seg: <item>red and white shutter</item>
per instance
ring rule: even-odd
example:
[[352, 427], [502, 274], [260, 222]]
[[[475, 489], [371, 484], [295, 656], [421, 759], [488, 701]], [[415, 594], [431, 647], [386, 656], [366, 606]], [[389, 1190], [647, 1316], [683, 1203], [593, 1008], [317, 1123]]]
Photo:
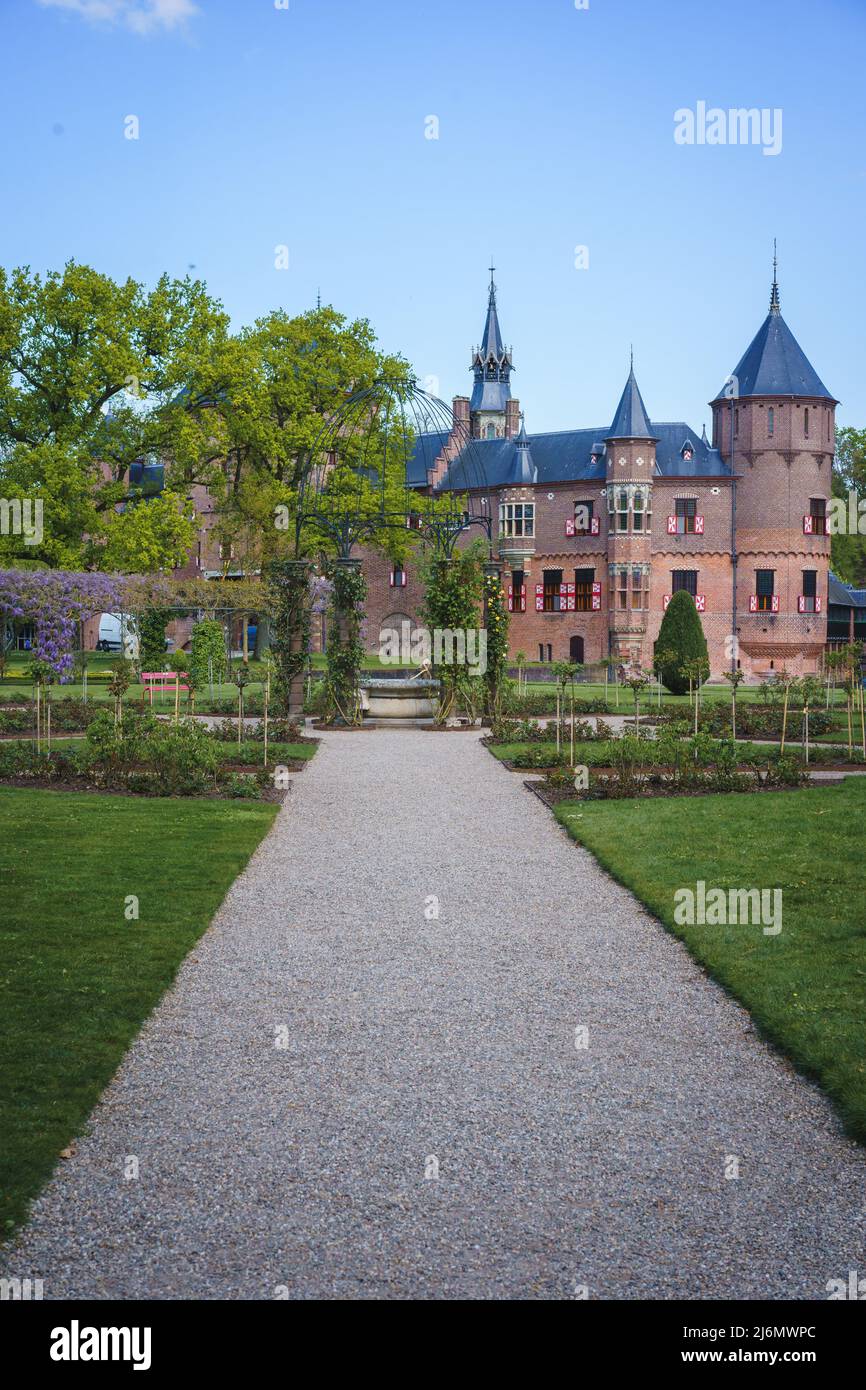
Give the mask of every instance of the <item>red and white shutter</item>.
[[567, 518], [565, 522], [565, 533], [566, 537], [573, 537], [575, 534], [575, 522], [573, 518]]
[[563, 593], [565, 601], [564, 607], [564, 611], [571, 612], [576, 611], [576, 592], [574, 583], [568, 583], [563, 586]]
[[804, 534], [810, 535], [814, 533], [814, 518], [810, 515], [804, 515], [803, 520], [803, 530]]
[[806, 600], [805, 596], [798, 596], [798, 613], [802, 614], [807, 611], [806, 606]]
[[672, 597], [671, 594], [664, 594], [663, 599], [663, 606], [664, 610], [666, 610]]
[[822, 601], [821, 597], [816, 596], [815, 601], [815, 613], [822, 613]]
[[667, 521], [667, 533], [670, 535], [677, 535], [677, 517], [675, 516], [668, 516]]
[[754, 613], [758, 611], [758, 600], [757, 595], [749, 595], [749, 612]]
[[771, 595], [771, 612], [776, 613], [780, 612], [780, 597], [777, 595]]
[[601, 582], [593, 582], [592, 587], [592, 611], [598, 611], [601, 609]]
[[537, 612], [540, 612], [544, 610], [544, 583], [535, 585], [535, 607]]
[[507, 592], [507, 605], [509, 613], [514, 611], [513, 585], [508, 585]]
[[591, 520], [591, 535], [600, 535], [600, 518], [594, 516]]
[[704, 517], [701, 515], [695, 515], [695, 534], [702, 535], [704, 534]]
[[706, 596], [702, 594], [697, 594], [695, 597], [695, 605], [698, 612], [702, 613], [706, 611]]

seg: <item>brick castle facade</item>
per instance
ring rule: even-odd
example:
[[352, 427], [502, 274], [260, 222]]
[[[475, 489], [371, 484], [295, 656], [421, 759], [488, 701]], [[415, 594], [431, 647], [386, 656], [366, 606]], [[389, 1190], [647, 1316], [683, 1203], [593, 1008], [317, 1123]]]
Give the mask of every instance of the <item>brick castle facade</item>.
[[[815, 671], [826, 642], [830, 546], [825, 522], [835, 444], [835, 400], [820, 380], [781, 315], [778, 285], [774, 274], [769, 313], [728, 381], [712, 402], [712, 441], [682, 422], [655, 422], [647, 412], [632, 367], [612, 422], [605, 426], [529, 436], [521, 424], [519, 403], [511, 394], [512, 355], [503, 345], [492, 275], [482, 345], [472, 355], [473, 393], [454, 400], [452, 434], [418, 440], [415, 484], [421, 492], [478, 492], [479, 470], [494, 513], [493, 546], [509, 599], [511, 652], [524, 651], [530, 659], [652, 664], [653, 647], [669, 596], [683, 587], [693, 594], [707, 638], [712, 675], [717, 677], [736, 660], [755, 679], [784, 667], [795, 674]], [[381, 629], [416, 621], [422, 596], [416, 566], [394, 571], [385, 560], [369, 554], [363, 560], [369, 584], [368, 645], [376, 650]]]

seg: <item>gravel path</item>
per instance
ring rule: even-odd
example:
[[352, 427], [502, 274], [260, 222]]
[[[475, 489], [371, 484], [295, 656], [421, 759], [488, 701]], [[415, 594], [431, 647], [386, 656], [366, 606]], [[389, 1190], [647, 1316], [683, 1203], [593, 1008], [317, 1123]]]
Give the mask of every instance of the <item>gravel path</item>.
[[[866, 1271], [865, 1158], [842, 1134], [825, 1100], [758, 1040], [745, 1013], [706, 978], [674, 940], [565, 836], [542, 806], [468, 734], [380, 732], [326, 736], [313, 765], [298, 778], [277, 822], [132, 1049], [93, 1115], [90, 1130], [47, 1188], [5, 1272], [44, 1277], [46, 1297], [129, 1298], [570, 1298], [826, 1298], [826, 1280]], [[138, 1179], [123, 1178], [127, 1155], [139, 1160]], [[739, 1179], [724, 1178], [729, 1155], [739, 1158]], [[574, 1046], [578, 1026], [589, 1028], [587, 1049]]]

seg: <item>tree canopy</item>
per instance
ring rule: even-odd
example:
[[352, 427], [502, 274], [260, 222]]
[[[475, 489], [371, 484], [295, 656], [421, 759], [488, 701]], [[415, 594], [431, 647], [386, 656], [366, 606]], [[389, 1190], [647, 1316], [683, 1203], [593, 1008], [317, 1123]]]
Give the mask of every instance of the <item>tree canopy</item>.
[[[866, 430], [856, 430], [852, 426], [837, 430], [836, 456], [834, 462], [832, 491], [835, 497], [846, 498], [849, 493], [856, 493], [859, 501], [866, 501]], [[832, 568], [842, 579], [859, 587], [866, 587], [866, 535], [837, 534], [832, 537]], [[866, 525], [866, 515], [861, 523]]]

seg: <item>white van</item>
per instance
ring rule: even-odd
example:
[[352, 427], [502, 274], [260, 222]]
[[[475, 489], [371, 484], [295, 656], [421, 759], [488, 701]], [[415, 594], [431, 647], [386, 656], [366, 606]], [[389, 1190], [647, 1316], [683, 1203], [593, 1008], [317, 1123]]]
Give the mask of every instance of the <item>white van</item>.
[[133, 659], [137, 658], [139, 650], [139, 642], [136, 623], [133, 615], [116, 613], [101, 613], [99, 621], [98, 637], [96, 645], [96, 651], [122, 653], [125, 657]]

